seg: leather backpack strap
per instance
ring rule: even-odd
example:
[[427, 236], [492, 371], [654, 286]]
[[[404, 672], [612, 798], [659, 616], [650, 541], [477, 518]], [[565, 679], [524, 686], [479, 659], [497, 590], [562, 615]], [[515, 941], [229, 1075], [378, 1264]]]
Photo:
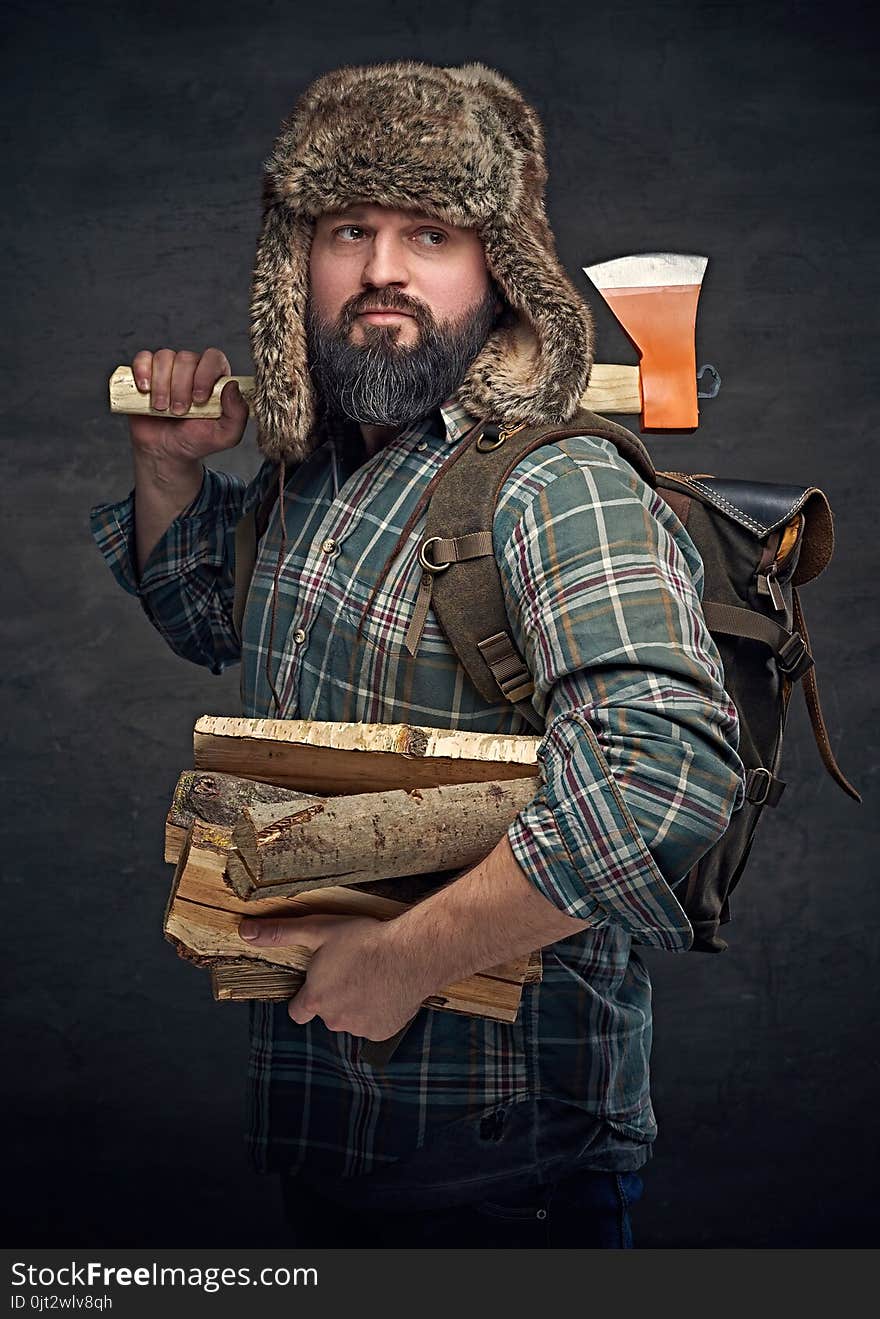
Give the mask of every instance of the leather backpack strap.
[[594, 436], [608, 439], [652, 487], [657, 477], [643, 442], [626, 429], [587, 410], [581, 410], [564, 424], [509, 428], [486, 422], [468, 438], [433, 484], [420, 555], [423, 573], [415, 610], [405, 645], [415, 655], [428, 608], [432, 606], [442, 628], [477, 690], [492, 704], [502, 697], [512, 703], [539, 732], [544, 726], [529, 701], [534, 688], [529, 670], [512, 637], [492, 542], [495, 509], [503, 484], [520, 461], [533, 450], [567, 437]]
[[712, 601], [702, 601], [702, 611], [710, 632], [752, 639], [765, 643], [773, 652], [780, 671], [793, 682], [802, 678], [813, 666], [814, 662], [807, 643], [799, 631], [791, 632], [766, 616], [748, 608], [743, 608]]
[[[847, 780], [840, 769], [832, 750], [820, 703], [815, 668], [811, 667], [804, 676], [803, 683], [804, 694], [815, 740], [827, 772], [850, 797], [861, 803], [862, 799], [861, 795]], [[797, 587], [793, 587], [793, 604], [795, 625], [809, 647], [809, 637]]]
[[702, 602], [703, 613], [710, 631], [761, 641], [772, 650], [779, 670], [792, 682], [802, 680], [806, 703], [816, 743], [827, 771], [845, 792], [855, 800], [861, 802], [862, 797], [844, 776], [833, 754], [820, 704], [816, 674], [805, 620], [797, 588], [793, 586], [793, 611], [796, 631], [790, 632], [765, 616], [752, 610], [709, 601]]

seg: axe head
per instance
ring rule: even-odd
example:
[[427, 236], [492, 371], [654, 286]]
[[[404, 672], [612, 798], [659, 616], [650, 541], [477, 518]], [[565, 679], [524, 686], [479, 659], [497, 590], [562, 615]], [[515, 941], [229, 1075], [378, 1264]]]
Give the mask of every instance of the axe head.
[[645, 253], [610, 260], [582, 269], [610, 307], [640, 356], [641, 425], [643, 430], [692, 430], [698, 426], [695, 332], [697, 304], [708, 257], [670, 253]]

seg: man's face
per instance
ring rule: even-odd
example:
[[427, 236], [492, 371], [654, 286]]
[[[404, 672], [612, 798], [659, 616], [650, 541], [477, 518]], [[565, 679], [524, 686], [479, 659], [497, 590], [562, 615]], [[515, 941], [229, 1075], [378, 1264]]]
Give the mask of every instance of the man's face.
[[318, 217], [311, 247], [308, 325], [310, 363], [318, 385], [332, 407], [360, 421], [383, 425], [403, 425], [443, 402], [457, 387], [484, 342], [501, 306], [488, 275], [482, 243], [475, 230], [456, 227], [417, 213], [364, 204]]

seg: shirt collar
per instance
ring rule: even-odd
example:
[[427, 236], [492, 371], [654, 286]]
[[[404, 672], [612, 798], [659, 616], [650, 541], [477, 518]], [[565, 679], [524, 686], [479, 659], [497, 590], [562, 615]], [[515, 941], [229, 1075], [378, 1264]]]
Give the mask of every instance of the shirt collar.
[[[444, 426], [446, 443], [450, 445], [456, 443], [474, 427], [479, 419], [467, 411], [459, 401], [458, 394], [454, 392], [437, 410]], [[416, 425], [424, 425], [424, 420]]]
[[473, 416], [463, 407], [456, 392], [439, 408], [446, 428], [446, 441], [451, 444], [460, 440], [477, 423], [478, 418]]

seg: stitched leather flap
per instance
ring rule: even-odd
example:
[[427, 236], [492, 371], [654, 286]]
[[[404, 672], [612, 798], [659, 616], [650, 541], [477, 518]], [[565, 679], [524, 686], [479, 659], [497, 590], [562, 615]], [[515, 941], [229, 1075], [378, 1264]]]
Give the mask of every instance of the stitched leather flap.
[[820, 488], [717, 477], [712, 475], [675, 472], [658, 472], [658, 485], [662, 487], [667, 477], [690, 493], [697, 495], [759, 538], [764, 540], [772, 531], [784, 526], [798, 513], [804, 514], [805, 524], [800, 555], [792, 581], [796, 586], [811, 580], [822, 572], [830, 560], [833, 552], [833, 519], [827, 498]]

